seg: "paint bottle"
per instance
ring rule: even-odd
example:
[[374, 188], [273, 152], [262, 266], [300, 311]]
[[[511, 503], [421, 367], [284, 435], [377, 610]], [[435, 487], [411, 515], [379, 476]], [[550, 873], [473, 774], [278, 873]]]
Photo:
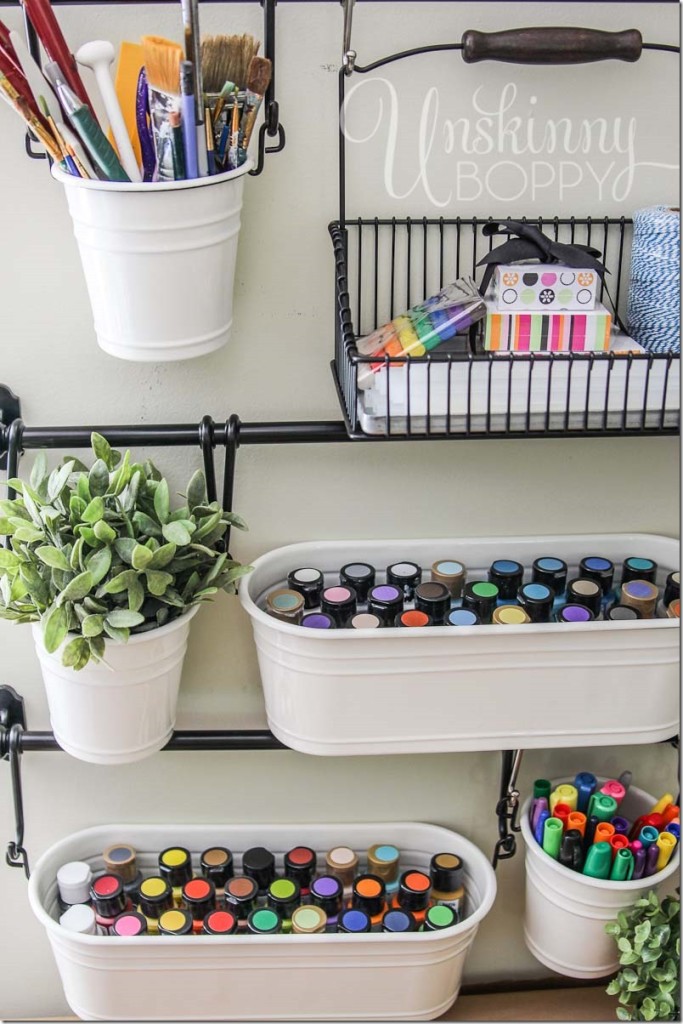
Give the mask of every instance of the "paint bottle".
[[306, 899], [309, 895], [311, 883], [317, 867], [317, 855], [313, 849], [302, 846], [298, 846], [287, 852], [284, 857], [284, 872], [286, 877], [291, 879], [299, 885], [302, 899]]
[[551, 588], [554, 594], [554, 610], [557, 611], [563, 601], [567, 578], [568, 568], [566, 562], [558, 558], [550, 556], [544, 556], [533, 561], [531, 582], [536, 583], [541, 583]]
[[358, 604], [366, 604], [369, 591], [375, 584], [376, 573], [374, 567], [366, 563], [354, 562], [343, 566], [340, 571], [340, 584], [347, 587], [351, 587], [355, 591], [357, 598]]
[[87, 904], [73, 904], [59, 917], [59, 924], [67, 930], [79, 934], [97, 934], [96, 916], [92, 907]]
[[398, 891], [392, 905], [396, 908], [411, 911], [419, 925], [423, 923], [427, 909], [430, 905], [431, 883], [430, 876], [421, 871], [411, 870], [403, 873], [400, 878]]
[[234, 863], [231, 851], [222, 847], [211, 847], [201, 853], [200, 860], [200, 870], [203, 877], [210, 880], [214, 884], [216, 892], [216, 898], [222, 901], [226, 881], [234, 875]]
[[396, 627], [415, 628], [427, 627], [433, 624], [430, 615], [416, 609], [402, 611], [397, 617], [395, 623]]
[[313, 612], [303, 615], [300, 624], [301, 627], [320, 630], [336, 629], [336, 624], [332, 617], [327, 614], [320, 612]]
[[579, 574], [580, 578], [591, 579], [599, 584], [603, 594], [603, 598], [607, 598], [612, 592], [615, 567], [613, 563], [608, 559], [598, 556], [589, 556], [582, 559], [579, 565]]
[[197, 933], [201, 932], [204, 919], [210, 911], [216, 908], [216, 890], [212, 881], [205, 878], [196, 878], [186, 883], [182, 890], [182, 909], [186, 910], [191, 914], [193, 921], [193, 931]]
[[667, 611], [667, 618], [676, 618], [680, 619], [680, 599], [676, 599], [668, 606]]
[[328, 873], [338, 878], [343, 886], [345, 896], [350, 896], [355, 875], [359, 865], [359, 859], [355, 851], [347, 847], [340, 846], [332, 849], [326, 855], [326, 865]]
[[270, 851], [262, 847], [254, 847], [244, 852], [242, 860], [242, 870], [245, 875], [253, 879], [257, 883], [259, 896], [265, 896], [271, 883], [276, 879], [275, 857]]
[[408, 911], [400, 909], [389, 909], [384, 915], [381, 928], [382, 932], [397, 933], [402, 933], [413, 932], [417, 930], [417, 924], [413, 915]]
[[146, 917], [148, 933], [153, 934], [158, 934], [158, 922], [163, 913], [174, 908], [173, 893], [171, 887], [167, 881], [160, 877], [150, 877], [141, 882], [138, 899], [138, 909]]
[[504, 604], [499, 606], [493, 611], [492, 620], [493, 624], [517, 625], [531, 623], [531, 618], [521, 606], [517, 605]]
[[404, 561], [406, 562], [398, 562], [388, 566], [386, 572], [386, 583], [392, 585], [399, 587], [403, 592], [405, 601], [412, 601], [414, 597], [415, 588], [419, 585], [422, 579], [422, 570], [420, 566], [412, 562]]
[[350, 906], [353, 909], [359, 909], [365, 911], [370, 918], [373, 931], [380, 931], [382, 919], [386, 908], [386, 894], [384, 882], [380, 877], [369, 873], [358, 875], [353, 884]]
[[112, 929], [112, 934], [121, 937], [130, 937], [143, 935], [147, 934], [147, 922], [145, 916], [138, 912], [131, 910], [120, 914], [115, 920]]
[[60, 910], [64, 911], [68, 910], [70, 906], [90, 903], [90, 893], [93, 878], [91, 868], [87, 863], [75, 861], [65, 864], [57, 870], [58, 901]]
[[266, 596], [266, 613], [277, 619], [292, 624], [299, 624], [303, 616], [305, 602], [301, 594], [291, 589], [280, 588], [273, 591]]
[[458, 601], [461, 597], [463, 588], [466, 577], [466, 567], [461, 563], [457, 561], [447, 559], [434, 562], [431, 568], [431, 580], [446, 586], [451, 594], [451, 599]]
[[339, 586], [324, 589], [321, 599], [321, 611], [331, 617], [339, 628], [344, 628], [349, 625], [351, 620], [357, 612], [357, 599], [355, 591], [351, 587]]
[[656, 586], [651, 582], [644, 580], [630, 580], [621, 587], [621, 604], [635, 608], [640, 612], [642, 617], [647, 619], [654, 618], [659, 594]]
[[629, 557], [624, 560], [622, 568], [621, 581], [622, 586], [627, 583], [633, 580], [644, 580], [656, 585], [657, 563], [650, 559], [637, 557]]
[[327, 920], [327, 927], [329, 931], [335, 931], [338, 917], [343, 907], [343, 900], [344, 892], [342, 884], [339, 878], [332, 875], [322, 875], [312, 881], [311, 885], [310, 896], [311, 905], [319, 908], [325, 912]]
[[463, 884], [463, 864], [461, 858], [454, 854], [446, 852], [437, 854], [432, 857], [430, 864], [431, 898], [434, 904], [451, 908], [459, 921], [464, 911], [465, 891]]
[[668, 610], [674, 601], [680, 601], [680, 572], [670, 572], [666, 579], [663, 596], [657, 607], [657, 615], [664, 618], [668, 617]]
[[337, 933], [356, 934], [371, 932], [372, 928], [371, 920], [369, 916], [365, 911], [358, 909], [346, 909], [340, 913], [337, 925]]
[[497, 599], [499, 604], [508, 604], [515, 603], [517, 599], [517, 593], [523, 582], [524, 567], [517, 561], [506, 559], [500, 559], [493, 562], [488, 571], [488, 578], [490, 582], [497, 586], [499, 591]]
[[642, 618], [641, 612], [636, 608], [621, 604], [613, 604], [605, 611], [604, 615], [605, 621], [634, 621]]
[[234, 934], [238, 928], [238, 923], [236, 918], [230, 911], [218, 909], [209, 912], [203, 922], [202, 930], [204, 934], [217, 935], [227, 935]]
[[161, 852], [158, 859], [159, 875], [167, 881], [172, 888], [175, 906], [180, 907], [182, 899], [182, 887], [193, 878], [191, 855], [187, 848], [177, 847], [170, 847]]
[[248, 916], [255, 909], [258, 895], [258, 885], [253, 878], [242, 875], [236, 875], [226, 881], [224, 893], [225, 909], [234, 915], [240, 928], [245, 928]]
[[451, 609], [451, 595], [449, 589], [443, 584], [432, 582], [420, 583], [415, 589], [414, 598], [416, 609], [430, 616], [435, 626], [444, 624], [447, 616]]
[[377, 616], [383, 627], [393, 626], [397, 616], [403, 609], [403, 593], [401, 589], [392, 585], [386, 584], [372, 587], [368, 593], [367, 610]]
[[567, 588], [567, 603], [583, 605], [591, 611], [596, 619], [600, 618], [602, 605], [602, 590], [600, 584], [594, 580], [577, 578], [569, 581]]
[[282, 922], [277, 912], [272, 909], [263, 907], [256, 909], [249, 914], [247, 921], [247, 931], [251, 934], [257, 935], [278, 934], [282, 932]]
[[561, 623], [583, 623], [593, 621], [595, 617], [592, 611], [583, 605], [574, 603], [561, 606], [555, 613], [555, 621]]
[[486, 581], [467, 582], [463, 590], [463, 608], [468, 609], [476, 613], [483, 624], [491, 624], [492, 616], [496, 606], [499, 592], [496, 585]]
[[387, 903], [391, 903], [398, 890], [400, 853], [396, 846], [389, 844], [375, 844], [367, 850], [367, 864], [369, 873], [381, 878], [384, 882]]
[[288, 588], [300, 594], [304, 600], [304, 607], [309, 610], [318, 607], [324, 586], [324, 578], [321, 571], [312, 567], [305, 567], [293, 570], [288, 575], [287, 580]]
[[90, 898], [96, 917], [97, 927], [101, 934], [113, 934], [114, 919], [124, 912], [132, 907], [125, 894], [121, 877], [111, 873], [101, 875], [93, 881], [90, 892]]
[[455, 608], [450, 611], [446, 619], [445, 625], [454, 627], [480, 625], [482, 620], [475, 612], [470, 609], [462, 608]]
[[530, 583], [522, 586], [518, 592], [518, 601], [533, 623], [550, 622], [555, 597], [552, 589], [544, 584], [536, 583]]
[[293, 911], [291, 922], [291, 930], [293, 934], [314, 934], [323, 933], [328, 930], [328, 921], [327, 916], [322, 908], [315, 906], [310, 905], [299, 907]]
[[354, 616], [351, 621], [351, 628], [358, 629], [379, 628], [382, 624], [378, 616], [370, 613], [359, 613]]
[[440, 931], [454, 926], [460, 922], [458, 916], [452, 907], [444, 905], [436, 905], [429, 908], [426, 913], [424, 924], [421, 930], [426, 931]]
[[137, 867], [136, 852], [134, 848], [128, 844], [116, 844], [109, 847], [104, 851], [103, 856], [105, 867], [108, 871], [118, 874], [124, 882], [124, 890], [134, 905], [137, 901], [139, 887], [143, 880], [142, 874]]
[[181, 909], [173, 909], [163, 913], [160, 918], [158, 924], [158, 931], [160, 935], [177, 936], [189, 935], [193, 933], [193, 920], [191, 915], [188, 911]]
[[301, 903], [301, 895], [300, 888], [297, 882], [289, 878], [277, 878], [270, 884], [267, 894], [267, 906], [277, 912], [282, 922], [282, 931], [288, 934], [291, 930], [291, 924], [292, 914]]

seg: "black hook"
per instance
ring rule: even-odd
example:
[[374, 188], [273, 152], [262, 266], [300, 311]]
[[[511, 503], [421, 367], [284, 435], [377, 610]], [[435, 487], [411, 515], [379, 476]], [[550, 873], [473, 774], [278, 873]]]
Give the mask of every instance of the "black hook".
[[[226, 421], [225, 430], [225, 455], [223, 489], [222, 507], [225, 511], [232, 512], [233, 508], [234, 484], [237, 450], [239, 446], [239, 438], [241, 423], [238, 415], [234, 414]], [[231, 528], [229, 524], [224, 537], [224, 550], [229, 551]]]
[[199, 426], [199, 441], [202, 453], [206, 483], [208, 501], [213, 502], [217, 500], [217, 493], [215, 469], [213, 459], [214, 437], [214, 422], [211, 417], [207, 415], [202, 420]]
[[516, 838], [515, 834], [520, 832], [521, 828], [518, 823], [519, 807], [519, 793], [516, 787], [516, 781], [523, 752], [519, 750], [515, 751], [505, 750], [502, 754], [500, 797], [496, 805], [496, 814], [498, 818], [498, 826], [499, 838], [495, 846], [492, 864], [495, 871], [499, 861], [512, 858], [516, 852]]
[[27, 879], [31, 876], [27, 852], [24, 846], [24, 829], [25, 831], [21, 770], [21, 739], [23, 731], [21, 724], [15, 723], [6, 734], [7, 740], [7, 754], [10, 764], [15, 820], [16, 839], [8, 843], [5, 860], [8, 866], [23, 869]]

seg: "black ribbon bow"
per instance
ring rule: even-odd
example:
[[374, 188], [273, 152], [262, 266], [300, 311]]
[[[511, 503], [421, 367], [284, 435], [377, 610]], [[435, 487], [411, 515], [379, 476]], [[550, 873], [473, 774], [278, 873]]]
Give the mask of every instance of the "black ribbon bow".
[[482, 234], [486, 237], [502, 234], [510, 236], [510, 240], [492, 250], [478, 262], [478, 266], [486, 266], [480, 290], [481, 296], [485, 294], [496, 266], [534, 259], [546, 264], [558, 263], [573, 267], [593, 269], [602, 277], [609, 272], [599, 258], [602, 254], [600, 250], [588, 245], [562, 243], [548, 237], [536, 225], [510, 220], [502, 220], [485, 224]]

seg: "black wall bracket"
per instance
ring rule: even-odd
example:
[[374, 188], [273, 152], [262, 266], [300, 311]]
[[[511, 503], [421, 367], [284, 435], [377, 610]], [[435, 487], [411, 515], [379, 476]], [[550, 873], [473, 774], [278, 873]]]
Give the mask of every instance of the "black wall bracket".
[[[21, 414], [21, 407], [19, 399], [8, 386], [0, 384], [0, 425], [5, 428], [9, 428], [10, 424], [15, 420], [19, 419]], [[6, 469], [7, 463], [7, 451], [3, 450], [3, 446], [0, 442], [0, 469]]]

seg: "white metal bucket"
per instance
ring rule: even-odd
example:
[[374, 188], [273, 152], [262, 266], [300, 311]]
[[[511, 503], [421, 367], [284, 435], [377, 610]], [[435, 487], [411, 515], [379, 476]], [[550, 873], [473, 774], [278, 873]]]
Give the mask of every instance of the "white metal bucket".
[[[88, 1020], [389, 1021], [432, 1020], [444, 1013], [457, 997], [468, 952], [496, 896], [496, 877], [485, 854], [466, 838], [439, 826], [401, 821], [396, 823], [269, 825], [106, 825], [75, 833], [50, 848], [35, 866], [29, 885], [29, 897], [34, 914], [47, 931], [69, 1006], [82, 1019]], [[96, 872], [104, 868], [101, 851], [114, 842], [131, 842], [144, 875], [156, 872], [158, 851], [180, 842], [191, 851], [195, 865], [202, 850], [217, 843], [234, 851], [237, 872], [242, 867], [239, 852], [261, 843], [273, 852], [280, 872], [285, 851], [302, 842], [314, 849], [321, 864], [326, 851], [337, 845], [351, 845], [364, 863], [366, 849], [378, 840], [395, 844], [401, 852], [403, 865], [427, 870], [432, 854], [448, 849], [463, 857], [468, 916], [457, 926], [439, 932], [244, 936], [158, 936], [122, 937], [79, 935], [58, 925], [56, 869], [71, 860], [86, 860]]]
[[53, 166], [52, 175], [64, 185], [87, 285], [98, 343], [105, 352], [126, 360], [151, 362], [176, 361], [205, 355], [225, 345], [231, 333], [234, 280], [245, 175], [253, 165], [249, 161], [237, 169], [207, 178], [176, 182], [142, 183], [106, 182], [76, 178]]
[[[524, 806], [521, 819], [522, 833], [526, 847], [526, 906], [524, 930], [526, 944], [532, 954], [544, 965], [565, 976], [576, 978], [599, 978], [617, 971], [619, 954], [615, 940], [604, 931], [606, 923], [615, 920], [619, 911], [629, 907], [642, 895], [658, 887], [679, 869], [680, 856], [678, 847], [666, 868], [652, 876], [635, 881], [621, 882], [591, 878], [563, 866], [545, 853], [533, 837], [529, 821], [529, 812], [532, 801], [529, 797]], [[630, 787], [618, 812], [632, 821], [650, 811], [657, 799], [635, 787]], [[561, 779], [554, 783], [570, 782], [574, 779]]]
[[53, 731], [58, 744], [69, 754], [84, 761], [102, 764], [122, 764], [144, 759], [162, 748], [168, 741], [174, 728], [178, 693], [191, 620], [198, 610], [196, 606], [187, 613], [161, 628], [132, 636], [127, 644], [106, 640], [105, 663], [90, 663], [78, 672], [61, 664], [63, 646], [51, 655], [45, 650], [40, 623], [33, 626], [34, 639], [45, 686]]

